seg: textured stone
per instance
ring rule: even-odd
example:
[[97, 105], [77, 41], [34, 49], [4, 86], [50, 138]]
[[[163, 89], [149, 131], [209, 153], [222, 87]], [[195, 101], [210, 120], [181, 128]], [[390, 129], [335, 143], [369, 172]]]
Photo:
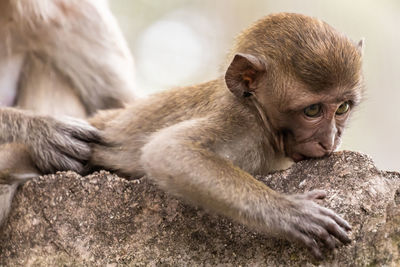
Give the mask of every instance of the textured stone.
[[384, 172], [377, 169], [369, 157], [355, 152], [338, 152], [328, 158], [300, 162], [288, 170], [257, 178], [279, 192], [291, 193], [308, 191], [314, 189], [325, 189], [329, 195], [321, 203], [337, 212], [352, 224], [351, 237], [353, 241], [349, 246], [341, 246], [333, 252], [325, 252], [326, 258], [324, 262], [315, 262], [306, 249], [285, 241], [263, 236], [225, 218], [209, 214], [201, 209], [193, 208], [164, 193], [144, 178], [134, 181], [128, 181], [104, 171], [83, 177], [71, 172], [64, 172], [46, 176], [27, 182], [16, 194], [10, 216], [0, 231], [0, 266], [30, 265], [47, 266], [95, 265], [99, 266], [136, 265], [222, 265], [227, 266], [288, 265], [311, 266], [315, 264], [344, 266], [365, 265], [400, 266], [400, 174], [395, 172]]

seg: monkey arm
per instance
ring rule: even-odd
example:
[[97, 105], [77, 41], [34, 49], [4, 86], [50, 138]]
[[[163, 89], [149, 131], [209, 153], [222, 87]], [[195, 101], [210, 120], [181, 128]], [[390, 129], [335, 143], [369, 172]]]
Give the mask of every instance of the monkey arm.
[[31, 118], [29, 112], [25, 112], [21, 110], [14, 108], [0, 108], [0, 144], [9, 143], [15, 142], [24, 143], [29, 133], [28, 125]]
[[141, 164], [145, 171], [160, 187], [173, 194], [182, 197], [190, 202], [234, 219], [247, 225], [255, 227], [262, 231], [288, 239], [298, 241], [306, 245], [319, 258], [321, 254], [317, 240], [331, 248], [335, 247], [334, 237], [345, 243], [350, 241], [345, 231], [350, 228], [347, 222], [328, 209], [318, 205], [312, 200], [326, 196], [322, 191], [312, 191], [303, 195], [290, 196], [282, 195], [272, 190], [238, 167], [209, 150], [205, 148], [204, 142], [211, 140], [204, 140], [202, 136], [213, 136], [213, 134], [204, 132], [207, 128], [207, 122], [199, 120], [191, 120], [167, 128], [153, 135], [150, 140], [142, 149]]
[[114, 18], [107, 6], [107, 1], [89, 0], [44, 0], [40, 1], [32, 0], [7, 0], [7, 10], [2, 12], [12, 17], [7, 25], [8, 29], [7, 34], [3, 39], [8, 41], [6, 50], [15, 53], [31, 53], [37, 58], [56, 69], [62, 77], [67, 79], [71, 84], [71, 88], [77, 92], [90, 114], [99, 109], [121, 107], [133, 98], [133, 62], [131, 54]]
[[79, 172], [83, 172], [85, 163], [90, 159], [91, 152], [90, 143], [99, 141], [99, 136], [97, 130], [84, 121], [67, 117], [57, 120], [49, 116], [37, 116], [27, 111], [24, 111], [13, 108], [0, 108], [0, 145], [6, 143], [19, 143], [26, 146], [34, 161], [37, 168], [43, 173], [48, 173], [63, 170], [73, 170]]

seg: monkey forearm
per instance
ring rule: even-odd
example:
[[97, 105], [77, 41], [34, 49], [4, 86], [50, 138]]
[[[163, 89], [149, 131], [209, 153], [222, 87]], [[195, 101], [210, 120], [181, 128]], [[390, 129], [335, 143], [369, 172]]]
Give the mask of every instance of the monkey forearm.
[[0, 143], [21, 142], [26, 142], [25, 137], [28, 136], [28, 131], [29, 122], [31, 119], [30, 115], [22, 111], [12, 108], [0, 108]]
[[[318, 257], [320, 253], [313, 237], [333, 248], [335, 243], [334, 237], [345, 243], [351, 242], [345, 231], [351, 228], [349, 224], [332, 211], [317, 204], [313, 200], [325, 197], [324, 191], [312, 191], [306, 194], [294, 195], [282, 195], [270, 189], [247, 173], [211, 151], [202, 147], [201, 143], [206, 141], [196, 134], [194, 124], [198, 126], [206, 122], [197, 120], [182, 123], [155, 134], [143, 148], [140, 162], [143, 169], [160, 187], [173, 194], [184, 198], [188, 201], [270, 234], [301, 242], [314, 251]], [[186, 131], [187, 136], [181, 135]], [[197, 144], [192, 140], [198, 140]]]
[[161, 149], [163, 144], [155, 143], [156, 148], [149, 144], [144, 147], [141, 162], [147, 174], [162, 188], [193, 203], [226, 216], [271, 235], [301, 242], [310, 248], [317, 257], [321, 255], [319, 249], [315, 245], [315, 239], [326, 244], [331, 248], [335, 247], [334, 237], [345, 243], [351, 242], [345, 231], [351, 229], [348, 223], [332, 211], [318, 205], [313, 200], [325, 197], [325, 192], [317, 190], [298, 195], [280, 195], [255, 179], [250, 175], [209, 151], [196, 148], [183, 150], [173, 144], [168, 144], [169, 150]]
[[273, 228], [274, 212], [280, 210], [274, 208], [280, 201], [284, 197], [275, 192], [254, 178], [249, 174], [209, 151], [198, 148], [192, 150], [188, 148], [176, 147], [171, 146], [171, 151], [162, 149], [163, 144], [147, 144], [143, 150], [141, 161], [146, 173], [159, 185], [167, 191], [183, 198], [194, 204], [221, 214], [248, 225], [263, 229], [263, 231]]

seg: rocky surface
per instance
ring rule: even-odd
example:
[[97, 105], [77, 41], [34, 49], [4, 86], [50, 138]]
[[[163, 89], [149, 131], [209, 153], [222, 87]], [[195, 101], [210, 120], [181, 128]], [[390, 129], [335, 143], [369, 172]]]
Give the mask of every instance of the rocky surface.
[[16, 194], [10, 216], [0, 231], [0, 266], [75, 266], [160, 265], [189, 266], [221, 264], [225, 266], [287, 265], [310, 266], [315, 264], [344, 266], [365, 265], [400, 265], [400, 174], [395, 172], [384, 172], [377, 169], [369, 157], [355, 152], [339, 152], [328, 158], [301, 162], [288, 170], [258, 178], [277, 191], [289, 193], [302, 192], [314, 189], [325, 189], [329, 196], [320, 203], [338, 212], [353, 225], [351, 236], [353, 242], [349, 245], [340, 247], [333, 252], [325, 252], [327, 258], [322, 262], [315, 261], [306, 250], [288, 242], [263, 236], [229, 220], [186, 205], [179, 200], [162, 192], [145, 178], [134, 181], [128, 181], [104, 171], [83, 177], [71, 172], [58, 173], [46, 176], [27, 182]]

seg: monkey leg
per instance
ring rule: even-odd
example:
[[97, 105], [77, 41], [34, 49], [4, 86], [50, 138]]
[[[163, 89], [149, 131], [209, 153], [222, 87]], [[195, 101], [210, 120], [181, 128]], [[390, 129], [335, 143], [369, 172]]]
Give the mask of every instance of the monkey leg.
[[11, 143], [13, 144], [6, 144], [0, 145], [0, 226], [2, 225], [10, 210], [13, 197], [19, 185], [32, 178], [39, 176], [40, 172], [36, 168], [25, 146], [21, 144]]
[[15, 183], [20, 184], [31, 178], [39, 176], [40, 174], [39, 170], [35, 166], [27, 149], [24, 145], [15, 143], [7, 144], [0, 145], [0, 184], [10, 184]]
[[15, 183], [13, 184], [0, 184], [0, 226], [1, 226], [7, 217], [10, 211], [12, 200], [15, 192], [19, 184]]

